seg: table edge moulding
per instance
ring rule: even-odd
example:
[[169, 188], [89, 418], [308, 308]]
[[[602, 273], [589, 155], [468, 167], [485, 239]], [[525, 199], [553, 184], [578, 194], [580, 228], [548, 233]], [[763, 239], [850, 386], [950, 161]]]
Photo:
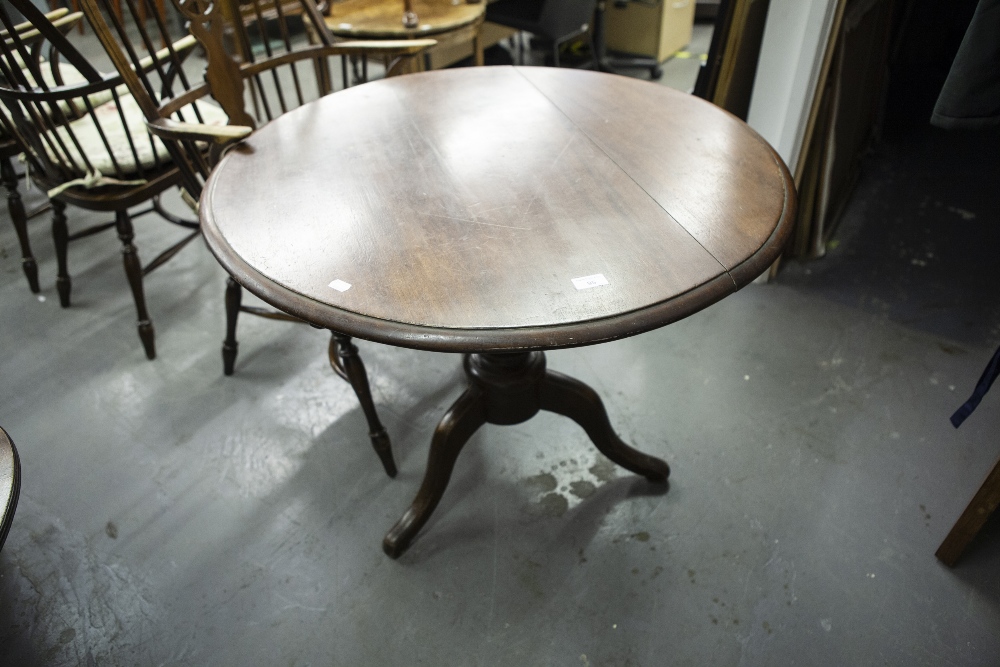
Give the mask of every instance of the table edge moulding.
[[[560, 69], [560, 72], [627, 80], [686, 101], [738, 123], [770, 154], [782, 180], [784, 191], [779, 215], [772, 229], [753, 252], [730, 266], [723, 266], [719, 275], [687, 291], [644, 307], [599, 318], [564, 324], [492, 328], [430, 326], [371, 316], [351, 311], [295, 291], [263, 274], [230, 247], [218, 227], [215, 212], [204, 203], [211, 201], [219, 181], [233, 160], [240, 159], [241, 147], [237, 145], [219, 164], [205, 188], [201, 206], [202, 228], [211, 249], [222, 265], [255, 295], [302, 319], [360, 338], [401, 347], [444, 352], [493, 352], [564, 348], [600, 343], [645, 332], [687, 317], [747, 285], [764, 272], [778, 256], [792, 229], [795, 212], [795, 192], [791, 176], [778, 155], [757, 133], [727, 112], [699, 99], [653, 84], [610, 74]], [[345, 90], [318, 103], [360, 93], [372, 86], [419, 85], [421, 78], [477, 71], [466, 69], [415, 74], [371, 83]], [[541, 70], [545, 68], [497, 67], [486, 70]], [[286, 115], [292, 117], [312, 105]], [[243, 144], [254, 145], [253, 136]], [[256, 134], [268, 132], [266, 126]]]

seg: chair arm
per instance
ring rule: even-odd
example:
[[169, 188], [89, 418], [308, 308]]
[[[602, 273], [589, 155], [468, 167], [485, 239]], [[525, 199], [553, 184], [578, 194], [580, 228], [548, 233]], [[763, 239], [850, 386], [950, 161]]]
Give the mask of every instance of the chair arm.
[[160, 118], [153, 121], [146, 121], [146, 125], [151, 133], [161, 138], [170, 140], [206, 142], [222, 146], [242, 139], [250, 135], [253, 131], [251, 127], [236, 125], [211, 125], [181, 122], [166, 118]]
[[[69, 14], [65, 10], [61, 11], [51, 12], [57, 17], [51, 21], [53, 26], [58, 29], [64, 35], [68, 33], [83, 17], [83, 12], [76, 12]], [[23, 23], [15, 26], [18, 37], [23, 41], [28, 41], [35, 40], [41, 37], [40, 31], [29, 23]], [[8, 44], [13, 44], [13, 39], [7, 31], [3, 31], [2, 35]]]
[[[179, 54], [186, 55], [198, 43], [196, 38], [192, 35], [188, 34], [173, 43], [170, 48]], [[154, 61], [153, 56], [146, 56], [140, 60], [138, 64], [140, 69], [145, 71], [153, 65]], [[155, 54], [157, 62], [165, 60], [169, 55], [169, 51], [168, 47], [164, 47]]]
[[[54, 22], [69, 13], [68, 8], [59, 8], [45, 14], [45, 17], [50, 21]], [[34, 27], [30, 22], [26, 21], [14, 26], [14, 32], [20, 34], [32, 29]], [[8, 30], [0, 30], [0, 36], [5, 38], [9, 36]]]
[[[60, 32], [65, 35], [82, 20], [84, 16], [82, 12], [76, 11], [78, 12], [68, 13], [64, 12], [51, 21], [56, 28], [59, 28]], [[58, 14], [58, 12], [54, 12], [53, 13]]]
[[[54, 21], [64, 16], [69, 13], [69, 9], [65, 7], [61, 7], [46, 13], [45, 15], [50, 21]], [[30, 25], [30, 22], [26, 22], [19, 25]], [[21, 26], [17, 26], [19, 30]]]

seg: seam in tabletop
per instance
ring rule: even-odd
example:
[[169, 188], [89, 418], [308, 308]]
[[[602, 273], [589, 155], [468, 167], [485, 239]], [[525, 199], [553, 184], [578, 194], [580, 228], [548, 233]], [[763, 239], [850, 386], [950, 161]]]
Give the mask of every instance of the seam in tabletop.
[[513, 67], [514, 71], [540, 94], [584, 136], [594, 146], [639, 188], [651, 200], [683, 229], [685, 233], [716, 261], [733, 283], [734, 288], [738, 290], [739, 288], [728, 267], [691, 233], [686, 226], [679, 221], [665, 206], [654, 197], [626, 170], [613, 158], [593, 136], [581, 127], [550, 97], [532, 81], [522, 73], [518, 67]]

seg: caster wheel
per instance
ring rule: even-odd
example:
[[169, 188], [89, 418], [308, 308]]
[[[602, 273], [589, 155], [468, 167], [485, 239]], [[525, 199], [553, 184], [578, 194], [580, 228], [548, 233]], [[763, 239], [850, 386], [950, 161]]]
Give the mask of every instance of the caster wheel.
[[663, 70], [659, 65], [654, 67], [650, 68], [650, 76], [652, 80], [659, 80], [663, 74]]

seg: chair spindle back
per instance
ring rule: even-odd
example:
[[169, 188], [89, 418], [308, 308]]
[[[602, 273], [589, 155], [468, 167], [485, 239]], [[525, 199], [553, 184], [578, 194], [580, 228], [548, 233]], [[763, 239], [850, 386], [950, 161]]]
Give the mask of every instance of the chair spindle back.
[[[0, 98], [7, 111], [1, 116], [6, 130], [25, 145], [29, 167], [48, 188], [79, 179], [85, 185], [99, 177], [107, 177], [105, 185], [135, 185], [161, 174], [170, 164], [169, 151], [136, 118], [143, 120], [142, 99], [132, 97], [120, 73], [104, 73], [30, 0], [6, 0], [0, 7], [0, 22], [7, 35], [0, 43]], [[92, 0], [90, 8], [106, 13], [105, 27], [138, 42], [130, 51], [132, 72], [153, 100], [173, 96], [192, 87], [183, 65], [196, 41], [189, 36], [172, 44], [165, 22], [147, 0]], [[37, 33], [32, 42], [19, 33], [8, 5], [18, 10], [32, 25]], [[206, 122], [196, 107], [178, 111], [178, 117], [189, 117], [191, 122]], [[137, 21], [141, 6], [154, 18], [152, 31], [147, 20]]]
[[[170, 99], [140, 79], [139, 52], [127, 42], [128, 32], [116, 28], [106, 6], [115, 0], [80, 0], [85, 12], [145, 114], [152, 133], [164, 139], [181, 170], [188, 193], [197, 198], [222, 146], [289, 111], [334, 91], [368, 79], [369, 70], [391, 75], [403, 68], [405, 60], [436, 44], [431, 40], [338, 43], [331, 35], [314, 0], [173, 0], [175, 8], [188, 22], [187, 27], [203, 48], [205, 56], [204, 83], [197, 86], [182, 86], [183, 93]], [[204, 120], [181, 117], [177, 113], [205, 94], [211, 95], [227, 114], [230, 124], [244, 128], [206, 130]], [[99, 25], [106, 20], [114, 30]], [[144, 43], [149, 43], [153, 37], [144, 37]]]

